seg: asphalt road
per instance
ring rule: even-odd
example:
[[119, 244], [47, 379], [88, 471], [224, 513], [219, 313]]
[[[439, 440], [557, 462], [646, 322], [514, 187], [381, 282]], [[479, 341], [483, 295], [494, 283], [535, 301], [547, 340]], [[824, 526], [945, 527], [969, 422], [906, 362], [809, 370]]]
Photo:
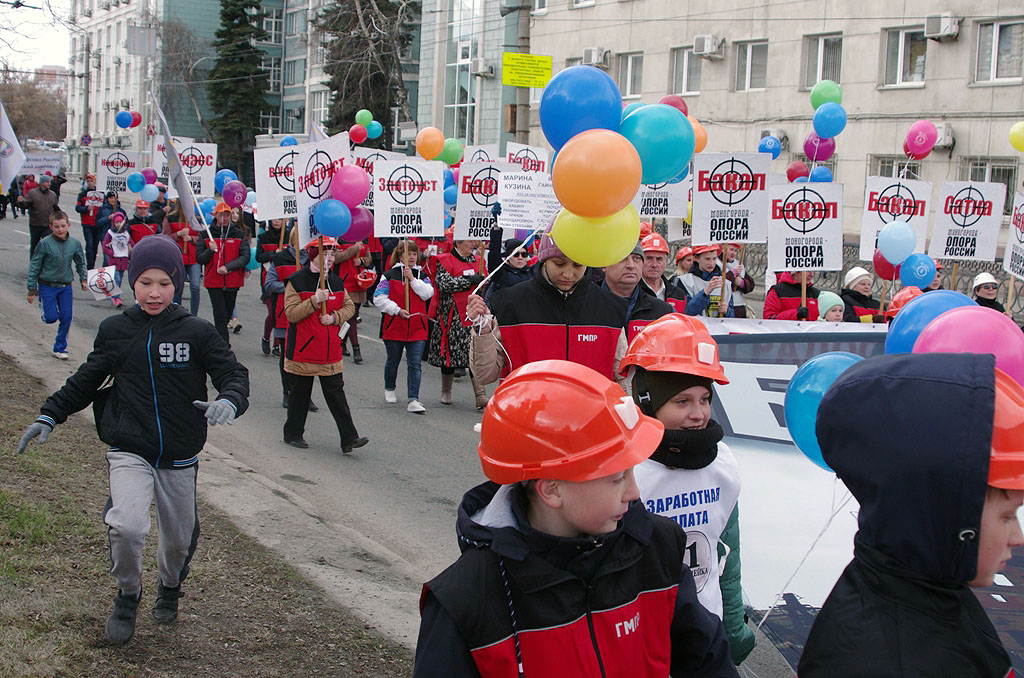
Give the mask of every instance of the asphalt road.
[[[399, 404], [385, 404], [383, 394], [384, 346], [378, 338], [379, 314], [375, 308], [363, 308], [360, 335], [364, 364], [345, 363], [346, 392], [359, 433], [370, 438], [370, 444], [347, 457], [340, 454], [338, 433], [326, 408], [309, 415], [305, 437], [312, 447], [300, 451], [281, 442], [284, 418], [277, 358], [264, 356], [259, 347], [265, 308], [259, 301], [258, 272], [252, 272], [239, 296], [236, 312], [243, 325], [242, 333], [232, 336], [232, 347], [251, 374], [250, 410], [232, 426], [211, 430], [207, 454], [202, 458], [200, 489], [203, 498], [226, 511], [240, 528], [274, 550], [374, 626], [406, 645], [415, 645], [420, 585], [449, 565], [459, 554], [454, 531], [455, 510], [463, 493], [484, 480], [477, 458], [475, 425], [480, 421], [468, 378], [456, 382], [451, 406], [440, 405], [440, 371], [424, 363], [420, 399], [427, 409], [425, 416], [406, 413], [404, 364], [398, 378]], [[75, 316], [70, 339], [71, 361], [63, 364], [50, 356], [54, 327], [40, 324], [37, 308], [29, 307], [24, 296], [29, 240], [26, 218], [0, 220], [0, 349], [14, 356], [25, 367], [55, 388], [85, 358], [100, 321], [114, 311], [107, 302], [94, 301], [90, 293], [75, 289]], [[792, 672], [762, 635], [756, 653], [742, 666], [744, 675], [791, 676]], [[209, 301], [204, 292], [199, 315], [212, 321]], [[81, 240], [81, 229], [74, 219], [70, 233]], [[322, 394], [314, 387], [314, 400], [323, 406]]]

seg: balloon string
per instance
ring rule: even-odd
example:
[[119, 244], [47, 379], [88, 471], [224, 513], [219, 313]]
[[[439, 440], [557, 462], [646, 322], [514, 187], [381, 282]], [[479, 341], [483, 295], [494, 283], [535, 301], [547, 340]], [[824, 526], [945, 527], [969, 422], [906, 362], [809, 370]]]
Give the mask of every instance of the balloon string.
[[[495, 273], [507, 264], [515, 254], [516, 250], [513, 250], [494, 270], [490, 271], [471, 293], [471, 294], [476, 295], [483, 286], [493, 277]], [[539, 227], [533, 231], [529, 239], [527, 240], [534, 238], [546, 228], [546, 227]], [[523, 247], [526, 246], [524, 241]]]

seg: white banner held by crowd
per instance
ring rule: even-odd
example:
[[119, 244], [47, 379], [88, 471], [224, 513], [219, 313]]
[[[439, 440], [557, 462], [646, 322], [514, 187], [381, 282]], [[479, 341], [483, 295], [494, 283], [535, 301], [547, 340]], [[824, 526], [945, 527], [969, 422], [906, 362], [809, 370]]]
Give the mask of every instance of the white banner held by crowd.
[[[192, 189], [193, 194], [198, 198], [214, 197], [216, 193], [215, 186], [215, 181], [217, 169], [217, 145], [209, 143], [189, 143], [182, 146], [173, 145], [177, 150], [183, 171]], [[168, 188], [168, 197], [173, 198], [178, 197], [177, 192], [172, 183]]]
[[97, 181], [97, 189], [104, 193], [109, 191], [122, 192], [128, 192], [126, 180], [128, 175], [141, 170], [139, 153], [132, 151], [123, 151], [119, 149], [103, 149], [98, 152], [96, 177]]
[[900, 220], [907, 222], [913, 229], [916, 235], [915, 251], [924, 252], [927, 235], [930, 211], [930, 203], [933, 186], [931, 182], [876, 176], [868, 177], [865, 188], [864, 207], [862, 218], [859, 258], [865, 261], [871, 261], [877, 248], [877, 232], [891, 221]]
[[[169, 186], [169, 177], [168, 164], [166, 154], [166, 143], [162, 134], [155, 134], [151, 138], [149, 164], [157, 173], [158, 177], [157, 181], [161, 182]], [[195, 139], [188, 137], [182, 137], [174, 136], [172, 139], [173, 146], [177, 149], [182, 149], [193, 143]]]
[[342, 133], [328, 139], [311, 144], [302, 145], [303, 151], [296, 155], [294, 159], [295, 184], [297, 203], [297, 222], [299, 247], [303, 248], [308, 243], [320, 235], [313, 222], [313, 212], [319, 203], [333, 197], [330, 188], [334, 172], [345, 164], [352, 162], [348, 133]]
[[550, 173], [549, 154], [547, 148], [530, 146], [513, 142], [507, 142], [504, 161], [518, 165], [526, 172], [535, 172]]
[[28, 151], [26, 155], [25, 161], [18, 173], [25, 175], [31, 174], [38, 178], [48, 172], [55, 177], [59, 172], [64, 158], [63, 154], [59, 152], [43, 151]]
[[371, 181], [370, 189], [367, 198], [360, 204], [370, 210], [374, 209], [374, 191], [373, 180], [375, 163], [382, 160], [402, 160], [410, 156], [401, 153], [358, 146], [353, 149], [353, 161], [356, 165], [361, 167], [370, 175]]
[[514, 172], [506, 171], [501, 176], [498, 198], [502, 211], [497, 223], [504, 229], [522, 229], [533, 230], [545, 227], [560, 210], [561, 206], [554, 193], [552, 181], [550, 175], [537, 172]]
[[494, 162], [499, 160], [498, 144], [473, 145], [468, 145], [464, 147], [463, 162]]
[[772, 185], [770, 189], [771, 203], [770, 220], [768, 230], [768, 270], [773, 271], [818, 271], [841, 270], [843, 266], [843, 237], [842, 220], [843, 184], [811, 183], [780, 185]]
[[1003, 270], [1019, 279], [1024, 280], [1024, 194], [1018, 191], [1015, 195], [1008, 236], [1003, 259]]
[[267, 147], [254, 149], [255, 186], [261, 219], [294, 218], [298, 212], [295, 182], [294, 160], [299, 154], [314, 148], [314, 143], [300, 145]]
[[374, 163], [374, 235], [379, 238], [388, 237], [439, 237], [444, 235], [444, 205], [443, 198], [444, 182], [444, 164], [436, 161], [420, 161], [409, 159], [378, 161]]
[[458, 186], [458, 195], [454, 223], [454, 239], [489, 240], [490, 230], [497, 223], [491, 212], [491, 207], [497, 200], [501, 177], [504, 171], [518, 169], [504, 162], [464, 162], [460, 167]]
[[651, 219], [677, 217], [685, 219], [688, 215], [691, 186], [690, 178], [688, 177], [680, 181], [646, 185], [641, 184], [637, 193], [632, 202], [642, 219]]
[[0, 178], [1, 190], [6, 190], [18, 175], [26, 159], [16, 135], [10, 123], [2, 102], [0, 102]]
[[769, 185], [770, 155], [762, 153], [713, 153], [695, 155], [693, 161], [694, 186], [692, 202], [692, 244], [759, 243], [766, 241], [769, 212]]
[[1006, 185], [998, 182], [947, 182], [942, 185], [935, 213], [933, 230], [928, 254], [935, 259], [994, 261], [1005, 203]]
[[120, 295], [121, 291], [116, 282], [114, 265], [88, 270], [87, 275], [87, 286], [96, 300], [101, 300]]

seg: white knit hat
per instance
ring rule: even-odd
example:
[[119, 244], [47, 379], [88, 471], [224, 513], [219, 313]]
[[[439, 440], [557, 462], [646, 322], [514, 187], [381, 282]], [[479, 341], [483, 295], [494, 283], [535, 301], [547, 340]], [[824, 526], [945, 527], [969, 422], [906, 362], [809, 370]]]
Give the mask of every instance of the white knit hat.
[[866, 278], [870, 280], [874, 277], [865, 269], [859, 266], [855, 266], [848, 271], [844, 279], [844, 287], [849, 289], [854, 285], [862, 278]]

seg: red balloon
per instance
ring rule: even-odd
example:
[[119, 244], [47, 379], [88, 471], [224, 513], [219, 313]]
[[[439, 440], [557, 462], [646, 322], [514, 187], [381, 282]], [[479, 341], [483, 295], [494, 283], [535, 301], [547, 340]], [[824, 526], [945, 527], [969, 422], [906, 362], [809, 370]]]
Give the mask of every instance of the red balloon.
[[368, 136], [367, 128], [362, 125], [355, 124], [350, 127], [349, 131], [350, 139], [355, 143], [361, 143], [367, 140]]
[[789, 181], [791, 182], [800, 177], [806, 177], [810, 175], [810, 170], [804, 162], [800, 161], [794, 161], [787, 167], [786, 174]]
[[683, 114], [688, 116], [688, 107], [685, 101], [679, 95], [673, 94], [669, 94], [662, 97], [659, 101], [659, 103], [668, 105], [681, 111]]
[[873, 266], [876, 274], [884, 280], [891, 281], [895, 280], [900, 274], [900, 266], [895, 266], [891, 263], [882, 255], [881, 251], [876, 249], [873, 258]]
[[930, 154], [930, 150], [925, 152], [916, 154], [912, 151], [910, 149], [906, 140], [905, 140], [903, 144], [903, 149], [906, 156], [911, 159], [916, 160], [920, 160], [926, 158]]
[[141, 124], [142, 118], [141, 114], [137, 112], [131, 111], [132, 121], [129, 128], [133, 128]]

